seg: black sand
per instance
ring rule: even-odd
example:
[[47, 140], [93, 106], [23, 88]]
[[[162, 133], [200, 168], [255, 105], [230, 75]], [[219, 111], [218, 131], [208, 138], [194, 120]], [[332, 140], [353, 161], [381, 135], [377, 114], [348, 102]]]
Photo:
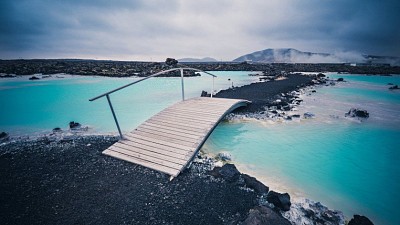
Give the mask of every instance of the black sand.
[[306, 86], [311, 84], [312, 77], [296, 74], [289, 74], [286, 79], [266, 82], [254, 83], [240, 87], [232, 89], [223, 90], [216, 94], [215, 97], [226, 98], [245, 99], [253, 102], [243, 110], [247, 112], [255, 112], [263, 110], [263, 107], [269, 104], [274, 98], [277, 94], [285, 93], [296, 90], [301, 87]]
[[171, 182], [166, 175], [140, 166], [102, 155], [101, 152], [117, 140], [113, 138], [105, 138], [98, 136], [80, 138], [66, 143], [41, 141], [37, 141], [10, 143], [0, 147], [0, 224], [102, 224], [223, 224], [233, 220], [243, 220], [248, 213], [256, 204], [256, 194], [238, 188], [237, 184], [227, 182], [222, 179], [216, 180], [210, 176], [200, 175], [194, 172], [186, 171]]

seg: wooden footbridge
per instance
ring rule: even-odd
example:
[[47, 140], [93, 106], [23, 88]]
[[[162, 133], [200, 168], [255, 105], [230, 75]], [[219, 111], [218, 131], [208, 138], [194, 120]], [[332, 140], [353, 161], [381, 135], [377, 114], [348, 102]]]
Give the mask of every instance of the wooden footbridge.
[[[171, 175], [171, 178], [175, 177], [188, 166], [219, 122], [230, 112], [239, 107], [245, 106], [249, 103], [248, 100], [216, 98], [212, 98], [212, 90], [211, 97], [201, 97], [184, 100], [183, 69], [201, 71], [191, 68], [177, 68], [155, 74], [101, 95], [89, 100], [92, 101], [102, 97], [107, 97], [108, 102], [118, 129], [121, 139], [102, 153], [110, 156], [137, 164]], [[182, 101], [175, 104], [165, 109], [152, 117], [143, 123], [131, 132], [122, 135], [109, 95], [114, 92], [149, 78], [174, 70], [181, 70], [182, 97]], [[201, 70], [214, 78], [216, 76]]]

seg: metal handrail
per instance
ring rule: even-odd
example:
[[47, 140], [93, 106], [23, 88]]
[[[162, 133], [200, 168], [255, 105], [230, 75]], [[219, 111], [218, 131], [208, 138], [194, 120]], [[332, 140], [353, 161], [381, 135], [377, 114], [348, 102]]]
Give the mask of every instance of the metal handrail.
[[159, 76], [159, 75], [174, 71], [180, 70], [181, 76], [182, 97], [183, 102], [184, 100], [184, 93], [183, 70], [192, 70], [205, 73], [206, 74], [212, 76], [213, 80], [212, 88], [210, 97], [212, 98], [213, 97], [214, 87], [214, 78], [218, 76], [216, 76], [208, 72], [194, 68], [186, 67], [178, 67], [180, 68], [175, 68], [159, 72], [148, 76], [138, 80], [125, 85], [100, 95], [93, 98], [89, 99], [89, 101], [93, 101], [106, 96], [111, 111], [119, 133], [122, 140], [123, 137], [119, 124], [112, 105], [109, 95], [120, 90], [135, 84], [153, 77]]
[[[213, 78], [218, 76], [212, 74], [208, 72], [193, 68], [188, 67], [184, 67], [182, 68], [175, 68], [159, 72], [148, 76], [141, 79], [125, 85], [110, 91], [100, 95], [91, 99], [89, 99], [89, 101], [93, 101], [120, 90], [132, 85], [138, 83], [147, 79], [161, 75], [166, 73], [183, 69], [184, 70], [192, 70], [205, 73], [213, 77]], [[211, 95], [212, 97], [212, 94], [213, 90], [212, 90]]]

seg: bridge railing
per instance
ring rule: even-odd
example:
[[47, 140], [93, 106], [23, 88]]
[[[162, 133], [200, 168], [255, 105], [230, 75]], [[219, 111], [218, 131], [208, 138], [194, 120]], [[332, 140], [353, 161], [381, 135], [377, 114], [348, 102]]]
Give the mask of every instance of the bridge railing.
[[130, 83], [102, 94], [93, 98], [89, 99], [89, 101], [93, 101], [102, 98], [102, 97], [106, 97], [111, 111], [118, 130], [121, 140], [123, 137], [117, 118], [110, 99], [109, 95], [113, 93], [121, 90], [130, 86], [148, 79], [154, 77], [167, 73], [174, 71], [180, 70], [181, 76], [182, 101], [186, 100], [185, 99], [184, 90], [184, 75], [183, 71], [186, 70], [191, 70], [205, 73], [206, 74], [212, 76], [212, 83], [211, 98], [213, 97], [214, 87], [214, 78], [218, 76], [216, 76], [208, 72], [194, 68], [186, 67], [178, 67], [180, 68], [175, 68], [162, 71], [148, 76]]

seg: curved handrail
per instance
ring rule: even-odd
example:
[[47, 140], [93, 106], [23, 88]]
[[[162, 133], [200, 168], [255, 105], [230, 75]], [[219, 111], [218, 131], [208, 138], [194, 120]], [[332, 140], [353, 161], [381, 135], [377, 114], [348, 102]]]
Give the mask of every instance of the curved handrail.
[[213, 77], [218, 77], [208, 72], [194, 68], [186, 67], [181, 67], [179, 68], [175, 68], [159, 72], [148, 76], [133, 82], [120, 87], [105, 93], [93, 98], [89, 99], [89, 101], [93, 101], [120, 90], [132, 85], [140, 82], [153, 77], [159, 76], [159, 75], [174, 71], [181, 70], [192, 70], [205, 73]]
[[214, 90], [214, 77], [218, 77], [208, 72], [194, 68], [186, 67], [178, 67], [180, 68], [175, 68], [159, 72], [148, 76], [130, 83], [115, 89], [107, 92], [96, 97], [89, 99], [89, 101], [93, 101], [103, 97], [106, 97], [116, 125], [121, 138], [122, 139], [123, 137], [117, 118], [110, 99], [109, 95], [115, 92], [145, 80], [154, 77], [170, 72], [180, 70], [181, 72], [181, 76], [182, 94], [182, 98], [184, 101], [184, 95], [183, 70], [192, 70], [205, 73], [213, 77], [213, 87], [211, 93], [211, 97]]

